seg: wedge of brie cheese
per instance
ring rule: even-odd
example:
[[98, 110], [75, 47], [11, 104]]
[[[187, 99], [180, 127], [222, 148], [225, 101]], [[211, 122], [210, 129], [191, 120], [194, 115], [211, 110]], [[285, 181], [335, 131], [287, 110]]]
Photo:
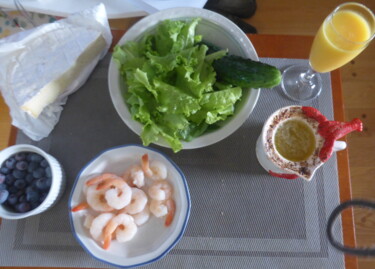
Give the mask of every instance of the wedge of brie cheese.
[[12, 54], [14, 54], [12, 62], [9, 66], [7, 74], [8, 89], [12, 91], [17, 103], [22, 110], [30, 114], [32, 117], [37, 118], [45, 107], [55, 102], [59, 97], [70, 93], [77, 88], [82, 73], [91, 72], [98, 60], [100, 54], [106, 46], [106, 42], [102, 35], [99, 31], [90, 30], [84, 27], [72, 30], [68, 27], [62, 27], [60, 24], [55, 27], [50, 28], [48, 32], [28, 36], [23, 42], [25, 45]]

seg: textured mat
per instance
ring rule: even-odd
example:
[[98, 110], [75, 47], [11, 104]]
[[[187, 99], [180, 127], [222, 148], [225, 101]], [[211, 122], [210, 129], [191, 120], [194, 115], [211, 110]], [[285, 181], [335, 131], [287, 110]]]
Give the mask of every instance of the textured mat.
[[[144, 268], [268, 268], [310, 268], [344, 268], [344, 256], [329, 245], [325, 235], [326, 221], [333, 208], [339, 204], [339, 192], [336, 159], [335, 155], [318, 171], [310, 183], [299, 179], [292, 181], [269, 176], [260, 166], [255, 156], [255, 144], [265, 120], [274, 111], [281, 107], [296, 103], [284, 97], [280, 87], [272, 90], [263, 89], [253, 112], [243, 126], [229, 137], [220, 142], [205, 148], [182, 151], [174, 155], [171, 150], [152, 145], [169, 156], [184, 172], [189, 185], [192, 201], [192, 210], [187, 229], [182, 239], [170, 253], [163, 259]], [[29, 143], [40, 147], [56, 157], [64, 166], [68, 179], [66, 191], [61, 201], [52, 209], [43, 214], [25, 220], [13, 221], [3, 220], [0, 230], [0, 266], [20, 266], [109, 267], [85, 253], [72, 236], [68, 216], [68, 197], [75, 178], [82, 166], [104, 149], [122, 144], [141, 143], [140, 139], [126, 127], [117, 114], [110, 100], [107, 83], [108, 55], [97, 67], [87, 83], [78, 91], [70, 96], [57, 126], [49, 137], [39, 142], [32, 142], [20, 132], [17, 138], [17, 143]], [[329, 74], [323, 74], [324, 87], [320, 98], [303, 104], [318, 108], [329, 120], [333, 119], [331, 87]], [[261, 59], [282, 69], [294, 63], [308, 64], [306, 60], [276, 59]], [[342, 227], [340, 221], [335, 226], [335, 238], [342, 238]]]

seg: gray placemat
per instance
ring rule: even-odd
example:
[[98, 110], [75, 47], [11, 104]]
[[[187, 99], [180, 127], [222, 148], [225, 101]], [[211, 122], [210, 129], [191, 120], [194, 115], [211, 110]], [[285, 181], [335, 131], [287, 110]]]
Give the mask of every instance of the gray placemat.
[[[332, 157], [316, 174], [311, 183], [300, 180], [292, 181], [269, 176], [260, 166], [255, 156], [255, 142], [267, 117], [280, 107], [296, 104], [283, 96], [280, 87], [270, 90], [261, 90], [260, 98], [254, 111], [242, 127], [229, 137], [220, 142], [205, 148], [184, 151], [174, 154], [171, 150], [151, 145], [169, 156], [184, 171], [190, 190], [192, 202], [191, 216], [184, 237], [165, 258], [145, 267], [150, 268], [268, 268], [310, 268], [344, 268], [344, 256], [329, 245], [325, 235], [326, 220], [333, 209], [339, 202], [339, 195], [336, 156]], [[40, 215], [23, 220], [15, 221], [4, 220], [0, 229], [0, 266], [110, 267], [85, 253], [72, 236], [67, 211], [68, 198], [75, 178], [81, 168], [102, 150], [115, 146], [132, 143], [141, 144], [140, 140], [120, 119], [111, 102], [107, 85], [107, 73], [110, 56], [108, 55], [97, 67], [86, 84], [77, 92], [70, 96], [57, 126], [49, 137], [39, 142], [32, 141], [19, 132], [16, 142], [33, 144], [42, 148], [57, 158], [65, 169], [67, 177], [67, 189], [60, 202], [52, 209]], [[324, 88], [320, 98], [303, 104], [318, 108], [329, 119], [333, 119], [330, 74], [323, 74]], [[282, 69], [294, 63], [308, 64], [306, 60], [276, 59], [265, 58], [261, 59]], [[342, 227], [339, 221], [335, 227], [335, 238], [342, 238]]]

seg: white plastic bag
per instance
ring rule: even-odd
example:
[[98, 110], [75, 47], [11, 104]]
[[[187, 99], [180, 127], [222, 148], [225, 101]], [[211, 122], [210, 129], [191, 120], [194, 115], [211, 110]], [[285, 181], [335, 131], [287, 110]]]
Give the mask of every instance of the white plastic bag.
[[100, 59], [104, 57], [108, 50], [112, 41], [112, 37], [104, 5], [100, 4], [92, 8], [72, 15], [64, 19], [16, 34], [0, 40], [0, 89], [5, 101], [9, 107], [13, 125], [20, 129], [32, 139], [37, 141], [49, 135], [58, 121], [69, 94], [79, 89], [86, 81]]

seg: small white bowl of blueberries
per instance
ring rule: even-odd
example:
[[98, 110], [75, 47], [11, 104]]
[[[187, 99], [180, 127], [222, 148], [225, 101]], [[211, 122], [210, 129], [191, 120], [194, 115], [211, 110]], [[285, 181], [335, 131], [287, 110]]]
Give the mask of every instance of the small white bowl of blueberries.
[[65, 188], [65, 176], [61, 165], [56, 159], [41, 149], [32, 145], [24, 144], [12, 146], [0, 151], [0, 217], [6, 219], [20, 219], [39, 214], [51, 208], [60, 198]]

